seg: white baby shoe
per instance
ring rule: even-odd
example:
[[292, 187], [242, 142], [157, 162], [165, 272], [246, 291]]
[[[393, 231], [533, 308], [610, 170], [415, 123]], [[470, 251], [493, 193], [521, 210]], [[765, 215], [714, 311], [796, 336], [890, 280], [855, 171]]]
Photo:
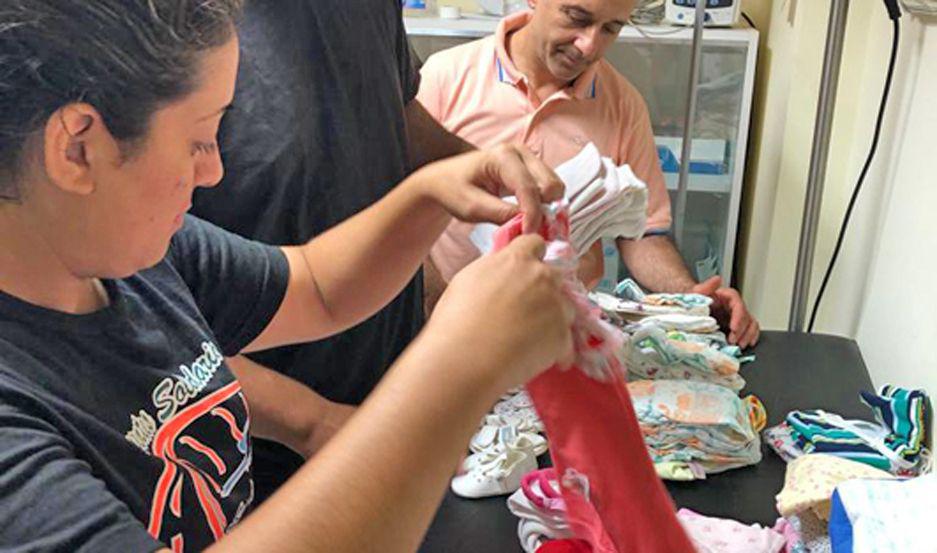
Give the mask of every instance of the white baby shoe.
[[471, 439], [469, 448], [474, 454], [490, 450], [503, 448], [503, 444], [511, 444], [519, 438], [524, 437], [526, 443], [532, 443], [535, 456], [542, 454], [548, 449], [546, 439], [535, 432], [523, 430], [514, 425], [503, 425], [499, 426], [485, 425]]
[[496, 414], [513, 413], [522, 410], [533, 409], [533, 401], [529, 394], [525, 391], [522, 391], [506, 399], [503, 399], [495, 404], [492, 411]]
[[522, 450], [529, 454], [535, 458], [544, 453], [548, 450], [548, 444], [546, 439], [538, 434], [526, 432], [521, 432], [506, 442], [497, 441], [487, 448], [469, 455], [463, 462], [462, 467], [463, 472], [468, 472], [472, 470], [476, 467], [489, 462], [502, 453], [505, 449], [504, 443], [509, 443], [510, 448]]
[[541, 420], [533, 408], [522, 408], [515, 411], [498, 414], [489, 414], [482, 420], [482, 426], [514, 426], [518, 431], [525, 432], [529, 432], [544, 433], [544, 426]]
[[535, 457], [526, 451], [508, 446], [502, 452], [492, 456], [474, 466], [470, 471], [465, 474], [454, 477], [451, 483], [451, 489], [457, 495], [467, 498], [479, 498], [510, 494], [519, 489], [522, 477], [529, 472], [537, 468], [537, 463]]

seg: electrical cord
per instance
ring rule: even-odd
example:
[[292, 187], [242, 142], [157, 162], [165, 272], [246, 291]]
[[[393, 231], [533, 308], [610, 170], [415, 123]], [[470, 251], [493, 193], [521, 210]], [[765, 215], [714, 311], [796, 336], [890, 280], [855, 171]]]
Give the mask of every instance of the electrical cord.
[[884, 0], [889, 16], [893, 24], [893, 31], [891, 52], [883, 91], [870, 150], [849, 201], [837, 238], [834, 249], [812, 309], [807, 332], [813, 332], [818, 312], [820, 306], [839, 255], [852, 214], [864, 181], [877, 151], [885, 113], [891, 88], [896, 63], [899, 41], [899, 19], [901, 14], [896, 0]]
[[751, 27], [753, 29], [757, 30], [757, 27], [749, 16], [748, 14], [743, 11], [742, 10], [741, 15], [744, 19]]
[[629, 20], [629, 22], [638, 32], [640, 34], [646, 38], [651, 39], [677, 34], [682, 32], [686, 29], [683, 27], [675, 27], [666, 31], [649, 31], [650, 28], [662, 28], [659, 26], [650, 26], [634, 22]]

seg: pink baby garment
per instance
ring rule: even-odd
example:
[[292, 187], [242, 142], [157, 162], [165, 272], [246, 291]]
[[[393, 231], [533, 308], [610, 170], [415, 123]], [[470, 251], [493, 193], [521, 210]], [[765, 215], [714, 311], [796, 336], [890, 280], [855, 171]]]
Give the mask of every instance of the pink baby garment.
[[[573, 328], [576, 361], [574, 367], [565, 370], [555, 366], [526, 384], [536, 409], [545, 426], [570, 525], [576, 536], [588, 542], [595, 553], [673, 553], [694, 552], [693, 546], [677, 520], [672, 502], [650, 461], [624, 379], [624, 373], [613, 353], [621, 344], [621, 334], [599, 318], [598, 310], [588, 302], [585, 290], [575, 277], [575, 253], [567, 242], [569, 223], [565, 203], [556, 203], [547, 208], [540, 233], [549, 244], [546, 260], [567, 269], [566, 290], [576, 305], [577, 313]], [[500, 250], [521, 233], [522, 219], [520, 215], [501, 227], [495, 235], [494, 250]]]
[[703, 516], [688, 509], [681, 509], [678, 514], [679, 519], [695, 544], [699, 553], [781, 553], [787, 548], [787, 541], [783, 535], [770, 528], [764, 528], [757, 524], [747, 525], [734, 520]]

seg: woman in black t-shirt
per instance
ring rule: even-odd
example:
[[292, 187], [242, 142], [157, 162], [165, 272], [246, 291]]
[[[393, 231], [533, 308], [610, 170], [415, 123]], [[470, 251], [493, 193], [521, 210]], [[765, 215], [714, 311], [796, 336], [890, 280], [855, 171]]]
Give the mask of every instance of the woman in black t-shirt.
[[240, 383], [227, 368], [226, 356], [334, 335], [372, 315], [411, 278], [450, 218], [503, 223], [519, 210], [494, 195], [506, 189], [519, 197], [527, 231], [539, 225], [539, 203], [562, 196], [562, 184], [530, 154], [513, 147], [469, 154], [427, 166], [402, 182], [381, 201], [301, 247], [275, 248], [240, 239], [185, 215], [195, 188], [216, 185], [224, 172], [214, 137], [225, 110], [231, 105], [238, 62], [235, 26], [240, 0], [11, 0], [0, 7], [0, 513], [0, 546], [47, 550], [196, 550], [210, 546], [248, 551], [311, 551], [413, 550], [419, 545], [461, 451], [482, 414], [505, 389], [521, 384], [569, 352], [572, 311], [561, 291], [561, 276], [542, 262], [544, 243], [532, 235], [471, 266], [453, 281], [424, 331], [389, 372], [370, 398], [307, 465], [264, 505], [251, 514], [250, 434], [289, 439], [296, 433], [278, 416], [304, 407], [286, 402], [288, 383], [275, 375]]

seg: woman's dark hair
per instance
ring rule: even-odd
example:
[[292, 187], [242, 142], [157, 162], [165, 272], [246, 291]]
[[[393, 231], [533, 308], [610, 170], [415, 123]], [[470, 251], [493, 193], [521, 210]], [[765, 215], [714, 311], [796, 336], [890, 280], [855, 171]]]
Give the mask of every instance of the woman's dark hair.
[[73, 102], [86, 102], [98, 110], [111, 134], [125, 146], [131, 148], [135, 140], [145, 136], [152, 114], [166, 104], [184, 96], [195, 88], [200, 53], [225, 44], [231, 37], [243, 0], [1, 0], [0, 5], [0, 199], [18, 199], [17, 181], [27, 140], [43, 128], [49, 117], [60, 108]]

